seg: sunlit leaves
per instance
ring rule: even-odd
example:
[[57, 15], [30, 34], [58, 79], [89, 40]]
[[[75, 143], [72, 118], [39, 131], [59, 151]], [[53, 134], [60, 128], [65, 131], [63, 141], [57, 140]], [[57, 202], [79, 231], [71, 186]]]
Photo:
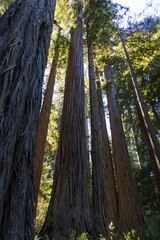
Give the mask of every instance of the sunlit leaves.
[[74, 1], [66, 0], [57, 0], [56, 5], [55, 18], [59, 25], [61, 26], [63, 30], [68, 30], [73, 26], [76, 19], [76, 17], [74, 5]]
[[0, 16], [4, 13], [12, 2], [14, 2], [14, 0], [0, 0]]

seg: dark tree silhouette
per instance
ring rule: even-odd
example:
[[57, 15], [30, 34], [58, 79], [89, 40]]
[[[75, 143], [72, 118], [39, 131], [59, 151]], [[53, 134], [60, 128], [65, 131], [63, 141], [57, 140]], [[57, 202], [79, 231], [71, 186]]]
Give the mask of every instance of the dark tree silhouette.
[[0, 40], [0, 236], [1, 240], [18, 240], [23, 239], [30, 240], [34, 238], [33, 223], [33, 202], [34, 197], [33, 176], [33, 159], [35, 147], [35, 141], [41, 101], [41, 94], [44, 71], [46, 64], [54, 16], [55, 0], [43, 0], [39, 1], [27, 0], [16, 0], [0, 19], [0, 31], [1, 35]]

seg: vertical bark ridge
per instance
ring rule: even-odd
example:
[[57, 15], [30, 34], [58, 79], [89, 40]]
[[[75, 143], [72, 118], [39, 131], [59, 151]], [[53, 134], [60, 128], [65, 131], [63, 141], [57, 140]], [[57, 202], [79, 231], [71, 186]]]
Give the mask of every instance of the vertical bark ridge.
[[33, 159], [35, 144], [36, 132], [39, 114], [41, 99], [41, 93], [44, 70], [46, 65], [50, 39], [54, 17], [55, 0], [43, 0], [39, 1], [25, 0], [27, 1], [16, 0], [9, 8], [1, 18], [0, 25], [1, 38], [0, 39], [0, 180], [1, 184], [0, 189], [0, 235], [2, 240], [6, 240], [33, 239], [33, 163]]

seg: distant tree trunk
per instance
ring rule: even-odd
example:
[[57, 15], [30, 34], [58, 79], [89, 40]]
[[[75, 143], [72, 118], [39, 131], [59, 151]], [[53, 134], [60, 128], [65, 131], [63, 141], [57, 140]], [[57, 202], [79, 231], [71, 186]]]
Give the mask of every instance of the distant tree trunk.
[[41, 175], [42, 171], [44, 154], [48, 128], [49, 121], [52, 103], [52, 99], [54, 88], [56, 73], [57, 65], [59, 54], [59, 44], [60, 32], [60, 28], [58, 33], [57, 40], [55, 46], [55, 53], [53, 58], [52, 65], [50, 73], [48, 80], [47, 87], [45, 93], [42, 107], [40, 115], [40, 119], [38, 127], [37, 137], [36, 144], [36, 149], [34, 159], [34, 178], [35, 194], [35, 198], [34, 213], [36, 217], [36, 212], [38, 200], [38, 196], [40, 183]]
[[108, 239], [108, 234], [107, 230], [108, 224], [107, 200], [106, 189], [106, 183], [105, 179], [104, 164], [102, 154], [102, 142], [100, 130], [100, 125], [98, 109], [98, 102], [96, 88], [94, 66], [92, 48], [89, 33], [89, 25], [87, 22], [87, 41], [88, 53], [89, 75], [89, 79], [90, 101], [91, 123], [91, 146], [92, 168], [92, 204], [96, 219], [96, 226], [99, 231], [100, 235], [101, 234]]
[[81, 5], [78, 0], [77, 7], [77, 22], [76, 20], [77, 27], [71, 31], [71, 42], [70, 46], [65, 88], [63, 108], [61, 122], [59, 143], [55, 166], [53, 187], [48, 212], [43, 226], [40, 235], [44, 237], [46, 233], [50, 239], [69, 239], [73, 230], [77, 235], [85, 232], [90, 232], [92, 228], [92, 222], [90, 214], [89, 199], [88, 189], [87, 168], [86, 136], [85, 133], [84, 88], [83, 50], [82, 31], [83, 28], [82, 21]]
[[124, 50], [129, 68], [132, 79], [133, 84], [137, 99], [141, 112], [148, 136], [148, 140], [150, 141], [150, 146], [152, 151], [152, 155], [154, 156], [152, 159], [153, 166], [155, 175], [159, 189], [160, 191], [160, 146], [157, 139], [156, 134], [153, 127], [148, 113], [144, 102], [143, 96], [139, 88], [136, 76], [135, 76], [133, 68], [124, 42], [121, 32], [119, 31]]
[[41, 99], [42, 85], [47, 58], [54, 17], [55, 0], [43, 0], [39, 1], [27, 0], [18, 0], [14, 2], [0, 19], [0, 31], [1, 35], [0, 40], [0, 236], [1, 240], [19, 240], [21, 239], [30, 240], [34, 238], [33, 224], [34, 226], [33, 217], [34, 190], [33, 183], [33, 161], [35, 146], [36, 133], [39, 115]]
[[90, 174], [91, 176], [90, 171], [90, 161], [89, 146], [89, 125], [88, 127], [89, 123], [89, 120], [86, 115], [85, 119], [85, 123], [86, 135], [86, 142], [87, 156], [87, 163], [88, 175], [88, 179], [90, 179]]
[[144, 221], [142, 211], [137, 192], [134, 178], [129, 156], [125, 137], [121, 119], [118, 102], [117, 97], [117, 93], [114, 84], [113, 74], [110, 67], [105, 66], [105, 73], [106, 79], [110, 81], [109, 88], [107, 93], [109, 110], [111, 127], [112, 137], [112, 143], [114, 160], [115, 166], [116, 178], [118, 190], [119, 215], [119, 232], [126, 232], [132, 229], [139, 229], [143, 225]]
[[[139, 108], [139, 105], [136, 105], [136, 110], [138, 117], [138, 118], [142, 132], [143, 136], [144, 136], [144, 140], [146, 144], [150, 158], [151, 161], [154, 157], [153, 153], [152, 148], [149, 137], [148, 136], [146, 128], [143, 117]], [[158, 183], [157, 178], [156, 180], [158, 189], [159, 189], [160, 185], [159, 187], [159, 181]], [[152, 165], [153, 167], [153, 172], [154, 170], [154, 165]], [[155, 177], [156, 178], [156, 174]]]
[[143, 165], [139, 156], [138, 147], [138, 143], [136, 135], [135, 124], [135, 122], [133, 120], [133, 115], [132, 108], [129, 108], [128, 111], [130, 122], [131, 126], [131, 130], [133, 138], [133, 140], [134, 144], [137, 157], [137, 158], [139, 165], [140, 169], [142, 168], [142, 164]]
[[139, 156], [138, 149], [137, 144], [138, 146], [137, 141], [135, 133], [134, 128], [132, 125], [131, 130], [133, 137], [133, 139], [135, 147], [137, 158], [139, 165], [140, 169], [142, 168], [142, 164], [143, 165]]
[[160, 117], [157, 112], [155, 107], [152, 102], [150, 102], [151, 108], [154, 115], [155, 120], [158, 126], [160, 125]]
[[103, 158], [105, 167], [106, 187], [108, 203], [108, 208], [109, 222], [113, 222], [114, 225], [117, 230], [118, 222], [118, 202], [117, 195], [116, 184], [114, 174], [112, 159], [110, 147], [107, 130], [105, 116], [103, 104], [101, 89], [101, 85], [99, 80], [98, 78], [96, 82], [97, 84], [97, 89], [98, 101], [99, 109], [100, 123], [102, 139], [102, 144]]

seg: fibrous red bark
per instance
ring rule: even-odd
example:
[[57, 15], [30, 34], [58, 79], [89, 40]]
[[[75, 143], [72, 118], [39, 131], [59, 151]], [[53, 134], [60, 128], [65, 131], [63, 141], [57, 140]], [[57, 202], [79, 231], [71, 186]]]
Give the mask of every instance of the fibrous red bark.
[[38, 1], [28, 0], [16, 0], [9, 8], [1, 18], [0, 23], [0, 30], [1, 34], [0, 41], [0, 236], [1, 240], [17, 240], [24, 239], [29, 240], [34, 238], [33, 205], [34, 194], [33, 179], [33, 160], [35, 145], [36, 133], [39, 115], [43, 77], [46, 64], [54, 16], [55, 0], [42, 0]]

